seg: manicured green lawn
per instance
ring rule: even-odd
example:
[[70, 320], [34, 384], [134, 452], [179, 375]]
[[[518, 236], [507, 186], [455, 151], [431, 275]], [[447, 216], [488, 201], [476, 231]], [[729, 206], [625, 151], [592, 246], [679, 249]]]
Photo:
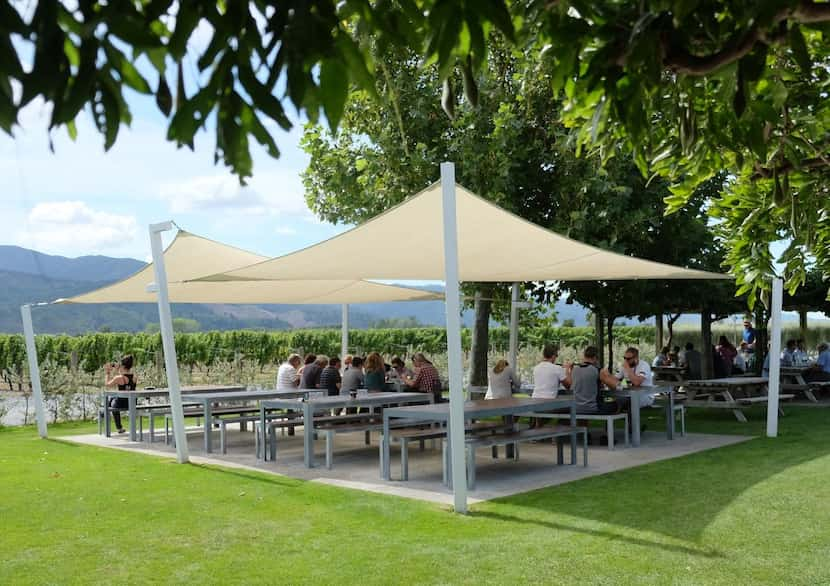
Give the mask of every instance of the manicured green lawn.
[[[176, 465], [170, 460], [37, 439], [32, 428], [0, 431], [0, 584], [53, 583], [241, 582], [278, 583], [489, 583], [830, 584], [830, 409], [788, 408], [778, 440], [756, 439], [745, 443], [474, 506], [471, 516], [454, 515], [437, 505], [313, 484], [287, 478], [209, 467]], [[694, 431], [763, 434], [763, 412], [752, 411], [750, 424], [737, 424], [729, 413], [693, 412], [688, 423]], [[52, 436], [92, 431], [88, 424], [53, 427]], [[658, 427], [660, 418], [653, 417], [648, 427]]]

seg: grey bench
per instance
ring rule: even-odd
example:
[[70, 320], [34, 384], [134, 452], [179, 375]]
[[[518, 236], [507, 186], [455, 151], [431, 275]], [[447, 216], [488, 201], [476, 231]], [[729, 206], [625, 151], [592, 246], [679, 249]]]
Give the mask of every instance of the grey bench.
[[[251, 413], [259, 413], [259, 407], [249, 407], [241, 406], [239, 407], [223, 407], [211, 409], [214, 417], [214, 422], [204, 422], [204, 425], [211, 425], [216, 423], [219, 415], [231, 414], [240, 415]], [[165, 419], [165, 444], [170, 444], [172, 435], [170, 433], [172, 414], [169, 409], [157, 415], [163, 414]], [[199, 425], [199, 421], [204, 415], [203, 409], [184, 409], [184, 417], [197, 418], [197, 428]]]
[[[231, 417], [216, 417], [213, 422], [218, 424], [220, 429], [220, 451], [223, 455], [227, 453], [227, 440], [226, 429], [228, 425], [237, 423], [240, 424], [240, 430], [244, 432], [246, 423], [254, 423], [256, 429], [256, 423], [261, 420], [260, 413], [246, 415], [242, 414]], [[294, 412], [290, 413], [280, 412], [266, 413], [266, 421], [276, 421], [285, 422], [283, 429], [289, 428], [293, 429], [294, 426], [299, 425], [296, 420], [302, 418], [302, 414]], [[255, 428], [255, 438], [257, 457], [259, 456], [258, 438], [258, 433]]]
[[[577, 413], [576, 420], [606, 421], [606, 432], [608, 439], [608, 450], [614, 450], [615, 446], [614, 425], [617, 420], [624, 420], [624, 447], [629, 447], [629, 418], [626, 412], [611, 414], [589, 414]], [[535, 413], [531, 414], [525, 415], [539, 419], [570, 420], [570, 414], [564, 413]]]
[[[535, 428], [517, 431], [468, 437], [465, 442], [467, 454], [467, 476], [468, 488], [471, 490], [475, 488], [476, 478], [475, 449], [479, 447], [490, 447], [502, 445], [514, 445], [513, 460], [519, 460], [519, 444], [523, 442], [556, 439], [557, 453], [557, 464], [562, 465], [564, 461], [564, 445], [561, 440], [574, 434], [583, 436], [583, 466], [588, 467], [587, 427], [569, 426], [562, 426]], [[446, 484], [451, 484], [450, 458], [448, 453], [448, 444], [444, 444], [444, 457]], [[571, 464], [576, 464], [575, 460], [572, 459]]]
[[[401, 481], [408, 480], [408, 465], [409, 443], [413, 441], [419, 441], [421, 452], [425, 447], [424, 441], [438, 439], [442, 444], [448, 430], [444, 427], [425, 427], [429, 425], [418, 421], [415, 427], [407, 427], [390, 429], [390, 444], [398, 440], [401, 450]], [[495, 433], [508, 430], [510, 426], [501, 422], [481, 421], [465, 425], [465, 432], [477, 434]], [[380, 445], [380, 474], [383, 479], [384, 467], [384, 460], [383, 446]], [[494, 445], [494, 450], [498, 449]]]
[[[270, 421], [266, 421], [266, 430], [260, 430], [259, 416], [255, 422], [256, 454], [257, 458], [260, 458], [260, 440], [265, 436], [265, 444], [264, 449], [268, 450], [272, 461], [276, 461], [277, 445], [275, 430], [298, 426], [302, 425], [302, 422], [296, 419], [301, 419], [301, 415], [295, 419], [296, 420], [286, 421], [277, 419]], [[376, 416], [370, 413], [363, 413], [359, 414], [352, 414], [332, 416], [319, 416], [314, 418], [315, 432], [318, 432], [317, 425], [335, 421], [339, 422], [343, 424], [352, 422], [371, 421], [379, 421]], [[369, 443], [368, 436], [365, 443]]]

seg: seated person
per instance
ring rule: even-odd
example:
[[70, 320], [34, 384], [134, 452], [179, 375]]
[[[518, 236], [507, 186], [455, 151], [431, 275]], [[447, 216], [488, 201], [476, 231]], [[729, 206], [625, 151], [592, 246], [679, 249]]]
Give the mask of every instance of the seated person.
[[668, 366], [672, 363], [669, 357], [670, 349], [668, 346], [664, 346], [661, 350], [655, 357], [652, 363], [651, 367]]
[[277, 390], [284, 390], [295, 389], [298, 387], [300, 376], [297, 370], [303, 359], [297, 354], [291, 354], [283, 364], [279, 367], [277, 376], [276, 387]]
[[404, 361], [399, 356], [395, 356], [391, 361], [392, 368], [389, 372], [390, 378], [397, 378], [401, 380], [405, 380], [409, 378], [413, 378], [414, 374], [412, 370], [405, 366]]
[[602, 396], [602, 386], [612, 389], [617, 389], [618, 381], [607, 369], [601, 369], [598, 365], [598, 349], [593, 346], [588, 346], [583, 353], [583, 358], [581, 363], [573, 365], [570, 373], [571, 385], [576, 405], [577, 413], [592, 414], [612, 414], [620, 412], [620, 405], [615, 399], [607, 400]]
[[556, 363], [559, 349], [557, 345], [553, 344], [548, 344], [543, 349], [543, 356], [542, 361], [535, 366], [533, 372], [534, 385], [533, 398], [556, 398], [559, 391], [560, 384], [570, 389], [570, 378], [566, 369]]
[[[132, 371], [134, 359], [132, 355], [125, 355], [121, 360], [119, 364], [113, 363], [105, 365], [105, 386], [110, 387], [117, 386], [118, 390], [128, 390], [132, 391], [136, 390], [137, 379]], [[120, 410], [126, 410], [129, 406], [129, 399], [125, 397], [112, 397], [110, 401], [110, 412], [115, 423], [117, 432], [121, 434], [125, 433], [122, 423]], [[117, 372], [112, 376], [114, 368], [117, 368]]]
[[300, 388], [305, 389], [311, 389], [318, 388], [322, 371], [328, 364], [329, 360], [327, 356], [319, 355], [321, 356], [316, 356], [314, 362], [307, 364], [303, 370], [301, 375]]
[[367, 358], [364, 369], [365, 375], [364, 380], [366, 389], [370, 391], [385, 391], [385, 380], [386, 374], [383, 360], [378, 352], [371, 352]]
[[421, 392], [431, 392], [436, 403], [443, 401], [442, 394], [442, 385], [438, 371], [430, 361], [426, 358], [424, 354], [419, 352], [413, 356], [413, 363], [416, 373], [414, 378], [406, 380], [406, 385]]
[[693, 343], [689, 342], [685, 346], [685, 350], [680, 361], [680, 366], [685, 367], [687, 370], [689, 380], [698, 380], [702, 378], [702, 356], [700, 352], [694, 349]]
[[821, 382], [830, 381], [830, 346], [826, 343], [822, 343], [817, 346], [818, 356], [815, 365], [812, 366], [806, 376], [807, 382]]
[[321, 371], [319, 387], [327, 390], [327, 396], [334, 396], [338, 395], [342, 380], [339, 370], [341, 364], [339, 358], [335, 357], [330, 358], [327, 366]]
[[[639, 350], [635, 347], [629, 347], [625, 352], [623, 358], [623, 362], [620, 367], [620, 376], [621, 380], [627, 381], [635, 388], [653, 386], [653, 377], [651, 369], [648, 363], [639, 359]], [[655, 395], [645, 393], [640, 396], [640, 407], [646, 407], [653, 404]]]
[[518, 378], [506, 360], [502, 359], [496, 363], [493, 369], [488, 372], [488, 389], [484, 399], [494, 399], [511, 398], [513, 392], [519, 388], [520, 382]]
[[803, 339], [798, 339], [796, 342], [796, 348], [793, 356], [794, 360], [794, 364], [798, 366], [805, 365], [809, 363], [809, 358], [806, 351], [806, 347]]
[[351, 392], [364, 387], [365, 382], [363, 368], [363, 358], [359, 356], [353, 356], [351, 366], [343, 373], [340, 391], [340, 395], [347, 395]]
[[785, 342], [785, 347], [781, 354], [781, 367], [792, 367], [796, 365], [795, 358], [796, 346], [796, 342], [794, 339], [790, 339]]

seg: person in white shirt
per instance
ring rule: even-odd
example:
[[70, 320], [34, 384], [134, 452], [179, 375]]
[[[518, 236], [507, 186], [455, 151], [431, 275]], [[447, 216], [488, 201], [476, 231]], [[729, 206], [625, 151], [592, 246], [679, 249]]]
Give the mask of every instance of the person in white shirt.
[[[630, 347], [625, 351], [623, 362], [620, 367], [620, 378], [627, 381], [634, 387], [653, 387], [653, 377], [651, 369], [648, 363], [639, 359], [639, 350], [635, 347]], [[650, 394], [642, 394], [640, 404], [641, 407], [649, 406], [654, 403], [654, 395]]]
[[533, 372], [534, 388], [532, 398], [556, 398], [559, 390], [560, 384], [569, 389], [571, 383], [570, 370], [570, 365], [568, 364], [564, 367], [555, 363], [558, 356], [558, 346], [554, 345], [546, 345], [543, 350], [543, 358], [541, 362], [534, 367]]
[[484, 399], [496, 399], [511, 398], [513, 391], [519, 388], [520, 382], [518, 378], [506, 360], [500, 359], [488, 374], [488, 389]]
[[302, 362], [302, 358], [297, 354], [291, 354], [286, 361], [279, 367], [277, 377], [276, 386], [277, 390], [285, 390], [294, 389], [298, 387], [300, 376], [297, 369]]

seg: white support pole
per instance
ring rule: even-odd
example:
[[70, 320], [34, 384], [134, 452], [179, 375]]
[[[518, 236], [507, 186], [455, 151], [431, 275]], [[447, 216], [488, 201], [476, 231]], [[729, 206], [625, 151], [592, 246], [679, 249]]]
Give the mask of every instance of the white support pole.
[[[176, 443], [177, 459], [178, 463], [187, 463], [189, 459], [181, 395], [177, 361], [168, 291], [168, 286], [161, 235], [162, 232], [171, 230], [173, 226], [171, 221], [149, 225], [149, 230], [157, 296], [160, 325], [172, 416], [174, 437]], [[205, 421], [203, 425], [210, 426], [211, 422]]]
[[451, 448], [451, 464], [455, 511], [459, 513], [467, 513], [467, 491], [463, 375], [461, 336], [456, 203], [455, 172], [454, 164], [446, 162], [441, 164], [441, 177], [443, 209], [444, 260], [445, 264], [445, 293], [450, 401], [449, 437]]
[[783, 280], [775, 277], [772, 282], [772, 290], [770, 311], [771, 323], [769, 358], [769, 372], [767, 418], [767, 437], [776, 437], [778, 433], [778, 421], [780, 377], [781, 333], [783, 286]]
[[341, 333], [341, 353], [340, 355], [341, 363], [342, 365], [348, 352], [349, 342], [349, 308], [348, 304], [342, 304]]
[[21, 310], [26, 350], [28, 360], [30, 377], [34, 398], [38, 432], [41, 438], [48, 438], [47, 428], [37, 353], [31, 315], [31, 305], [22, 305]]
[[512, 284], [511, 293], [510, 325], [509, 334], [509, 363], [515, 373], [518, 375], [518, 366], [517, 362], [518, 346], [518, 331], [519, 327], [518, 323], [519, 313], [519, 291], [520, 283], [516, 282]]

